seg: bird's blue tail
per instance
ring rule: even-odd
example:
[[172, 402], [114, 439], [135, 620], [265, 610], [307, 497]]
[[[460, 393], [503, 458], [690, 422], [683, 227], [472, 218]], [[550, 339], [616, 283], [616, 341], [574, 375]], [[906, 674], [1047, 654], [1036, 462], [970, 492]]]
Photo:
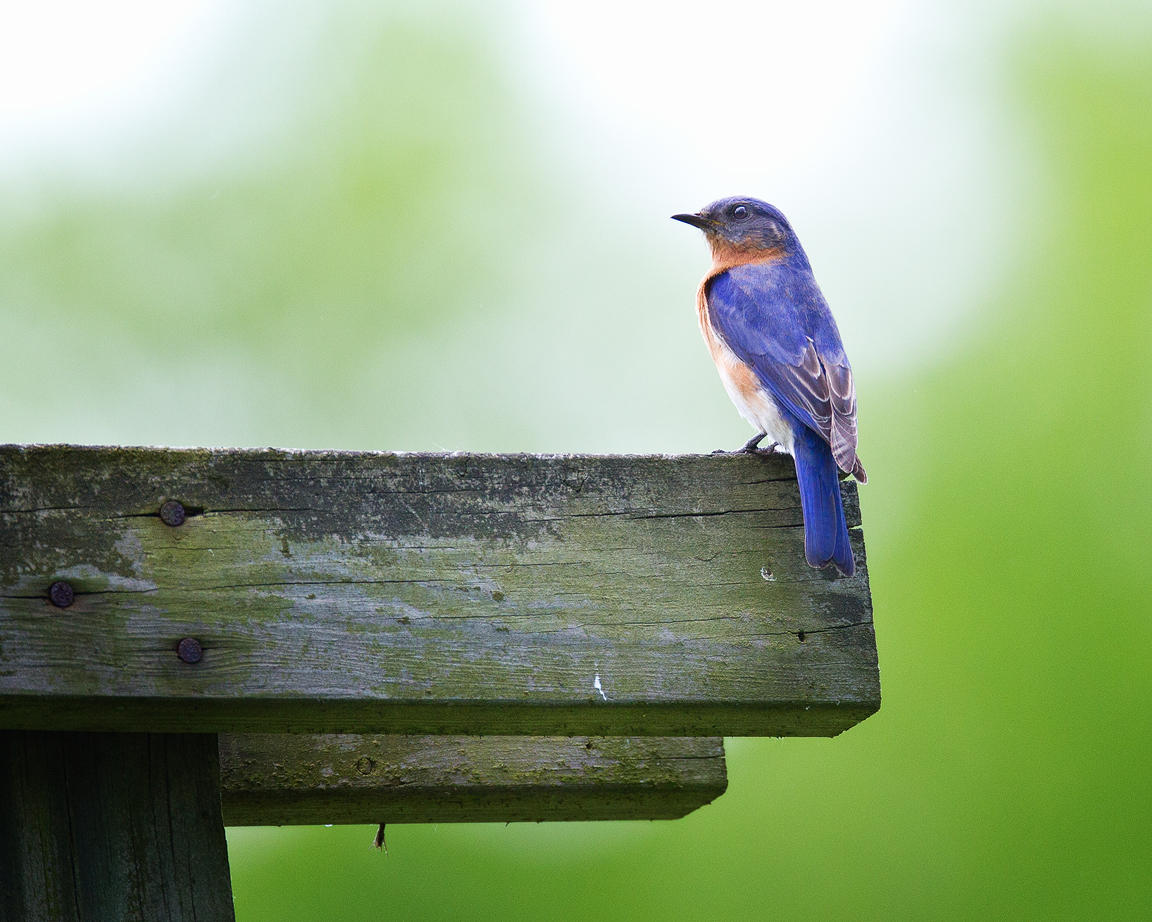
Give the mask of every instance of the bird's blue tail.
[[840, 490], [838, 469], [829, 445], [815, 432], [803, 425], [797, 425], [794, 443], [794, 457], [804, 522], [806, 559], [811, 566], [820, 568], [831, 562], [846, 576], [852, 576], [855, 570]]

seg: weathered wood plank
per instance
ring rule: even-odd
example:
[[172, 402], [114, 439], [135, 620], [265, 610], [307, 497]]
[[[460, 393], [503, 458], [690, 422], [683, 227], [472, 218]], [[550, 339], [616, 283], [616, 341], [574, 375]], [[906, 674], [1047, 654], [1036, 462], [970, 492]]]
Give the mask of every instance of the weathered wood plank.
[[0, 919], [27, 922], [66, 922], [70, 920], [231, 920], [233, 913], [226, 845], [220, 811], [219, 767], [215, 735], [98, 734], [0, 731]]
[[[0, 449], [0, 725], [23, 728], [243, 731], [659, 735], [833, 735], [879, 707], [879, 681], [862, 535], [852, 528], [859, 573], [851, 580], [811, 570], [804, 561], [799, 501], [790, 459], [743, 456], [492, 456], [8, 446]], [[76, 596], [69, 608], [56, 608], [46, 597], [55, 581], [69, 582]], [[182, 503], [188, 515], [181, 525], [166, 525], [157, 512], [170, 499]], [[860, 522], [854, 484], [844, 484], [850, 525]]]
[[723, 794], [727, 782], [721, 738], [531, 737], [490, 736], [486, 737], [367, 735], [225, 734], [220, 737], [223, 817], [226, 825], [252, 825], [656, 819], [678, 818]]

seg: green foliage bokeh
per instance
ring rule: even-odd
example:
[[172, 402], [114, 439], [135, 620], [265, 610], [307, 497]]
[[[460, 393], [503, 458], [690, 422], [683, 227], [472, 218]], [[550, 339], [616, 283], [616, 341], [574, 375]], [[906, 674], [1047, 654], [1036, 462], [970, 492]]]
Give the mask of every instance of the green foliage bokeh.
[[[1152, 682], [1152, 580], [1145, 560], [1152, 507], [1143, 483], [1152, 435], [1152, 120], [1152, 34], [1143, 20], [1112, 40], [1048, 22], [1020, 26], [987, 90], [1009, 111], [1028, 175], [1019, 200], [986, 202], [986, 227], [956, 227], [957, 235], [1010, 225], [1009, 254], [957, 336], [929, 363], [861, 375], [862, 449], [872, 480], [861, 492], [885, 698], [881, 712], [837, 740], [729, 740], [730, 791], [716, 803], [676, 823], [393, 827], [388, 858], [371, 850], [368, 827], [229, 831], [239, 919], [1139, 918], [1152, 898], [1148, 711]], [[409, 20], [361, 11], [360, 18], [333, 15], [278, 56], [275, 35], [246, 78], [292, 96], [280, 116], [259, 122], [229, 70], [184, 113], [152, 127], [152, 142], [96, 180], [30, 174], [3, 180], [10, 209], [0, 223], [0, 410], [5, 440], [497, 450], [708, 450], [746, 435], [715, 380], [693, 326], [691, 293], [705, 257], [629, 208], [625, 188], [595, 200], [532, 129], [539, 104], [500, 67], [501, 37], [476, 17]], [[243, 152], [195, 171], [162, 151], [196, 150], [212, 127], [246, 136]]]

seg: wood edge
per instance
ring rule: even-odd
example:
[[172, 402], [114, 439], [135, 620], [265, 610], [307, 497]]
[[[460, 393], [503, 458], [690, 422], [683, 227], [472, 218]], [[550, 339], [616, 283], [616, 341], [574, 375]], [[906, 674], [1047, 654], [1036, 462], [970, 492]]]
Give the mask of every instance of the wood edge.
[[0, 695], [0, 729], [108, 732], [249, 733], [333, 733], [458, 735], [473, 734], [526, 736], [579, 735], [655, 737], [748, 737], [836, 736], [866, 719], [880, 708], [879, 675], [874, 665], [867, 673], [875, 686], [855, 699], [760, 702], [709, 702], [697, 700], [599, 704], [528, 704], [504, 701], [453, 703], [406, 701], [254, 700], [220, 700], [102, 696]]
[[728, 786], [722, 738], [510, 737], [225, 734], [221, 738], [221, 793], [224, 822], [227, 826], [459, 822], [533, 822], [679, 818], [721, 796]]

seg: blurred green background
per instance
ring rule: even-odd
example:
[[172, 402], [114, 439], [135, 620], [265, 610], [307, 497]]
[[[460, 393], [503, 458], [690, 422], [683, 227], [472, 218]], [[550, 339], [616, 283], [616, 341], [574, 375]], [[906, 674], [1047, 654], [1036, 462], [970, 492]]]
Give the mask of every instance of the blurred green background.
[[2, 441], [538, 451], [704, 451], [739, 444], [749, 435], [722, 390], [696, 332], [692, 294], [708, 260], [701, 239], [666, 216], [735, 192], [767, 197], [791, 215], [836, 313], [859, 379], [863, 454], [872, 480], [862, 492], [884, 693], [882, 712], [835, 740], [730, 740], [728, 794], [677, 823], [391, 826], [388, 858], [370, 849], [370, 827], [230, 830], [239, 919], [1145, 918], [1152, 893], [1149, 702], [1152, 685], [1149, 464], [1152, 414], [1152, 12], [1143, 4], [730, 4], [679, 12], [665, 5], [174, 2], [161, 8], [123, 0], [99, 6], [53, 3], [9, 14], [0, 42], [0, 434]]

